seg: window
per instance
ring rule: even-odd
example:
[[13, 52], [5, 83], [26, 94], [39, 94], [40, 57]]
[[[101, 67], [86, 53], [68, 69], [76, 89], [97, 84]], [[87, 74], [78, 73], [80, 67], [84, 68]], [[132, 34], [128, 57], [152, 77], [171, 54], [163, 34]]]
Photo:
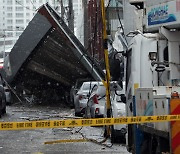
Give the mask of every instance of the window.
[[[6, 36], [11, 37], [13, 36], [13, 33], [12, 32], [8, 32], [7, 31]], [[11, 29], [12, 29], [12, 28], [11, 27]]]
[[7, 4], [12, 4], [12, 0], [7, 0]]
[[12, 11], [12, 7], [7, 7], [7, 11]]
[[18, 3], [23, 4], [24, 0], [18, 0]]
[[16, 11], [23, 11], [23, 7], [16, 7]]
[[23, 32], [16, 32], [16, 36], [19, 37], [22, 33]]
[[19, 17], [17, 18], [21, 17], [20, 18], [23, 17], [23, 13], [16, 13], [16, 17]]
[[28, 19], [27, 18], [26, 23], [29, 23], [31, 21]]
[[[0, 46], [4, 45], [4, 42], [2, 41], [0, 41]], [[2, 57], [0, 55], [0, 57], [1, 59]], [[0, 54], [1, 55], [1, 51]]]
[[16, 22], [17, 24], [21, 24], [25, 22], [21, 19], [17, 19]]
[[12, 17], [12, 13], [7, 13], [7, 17]]
[[7, 20], [7, 22], [8, 24], [12, 24], [13, 22], [13, 20]]
[[12, 28], [13, 30], [13, 26], [7, 26], [7, 29], [11, 30]]
[[106, 92], [106, 87], [105, 89], [104, 85], [99, 85], [97, 90], [97, 94], [102, 97], [105, 96]]

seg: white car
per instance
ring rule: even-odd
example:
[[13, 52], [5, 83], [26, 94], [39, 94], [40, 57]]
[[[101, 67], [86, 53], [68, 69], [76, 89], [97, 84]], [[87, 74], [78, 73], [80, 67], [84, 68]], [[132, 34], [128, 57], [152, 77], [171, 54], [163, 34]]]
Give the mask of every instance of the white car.
[[92, 89], [94, 86], [94, 85], [98, 83], [99, 82], [92, 81], [92, 82], [90, 81], [88, 82], [84, 82], [79, 90], [76, 95], [74, 100], [75, 112], [75, 116], [82, 116], [85, 112], [85, 107], [86, 109], [88, 99]]
[[[87, 103], [86, 111], [85, 116], [87, 118], [98, 118], [107, 117], [106, 102], [107, 102], [106, 97], [106, 89], [103, 84], [102, 82], [98, 82], [98, 83], [92, 90], [92, 92]], [[117, 82], [118, 81], [111, 81], [110, 84], [110, 96], [111, 98], [115, 91], [116, 90], [114, 89], [119, 90], [121, 89]]]
[[[126, 108], [125, 108], [126, 106], [124, 102], [123, 103], [124, 96], [123, 91], [117, 91], [116, 95], [115, 93], [114, 95], [111, 99], [112, 112], [112, 116], [113, 118], [124, 117], [126, 116]], [[126, 124], [122, 124], [120, 125], [112, 125], [111, 130], [111, 142], [114, 143], [118, 141], [126, 142], [125, 141], [125, 136], [127, 132]]]
[[106, 95], [106, 90], [102, 82], [99, 82], [92, 90], [92, 92], [88, 101], [87, 104], [85, 116], [87, 118], [97, 118], [104, 117], [105, 111]]

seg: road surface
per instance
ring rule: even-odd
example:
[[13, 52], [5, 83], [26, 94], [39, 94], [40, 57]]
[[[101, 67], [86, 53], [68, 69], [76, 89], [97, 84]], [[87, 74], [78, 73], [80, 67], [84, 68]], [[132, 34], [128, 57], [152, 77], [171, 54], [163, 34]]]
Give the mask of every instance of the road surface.
[[[72, 154], [76, 153], [81, 154], [86, 153], [86, 154], [90, 153], [97, 154], [101, 153], [106, 154], [111, 154], [109, 153], [116, 154], [116, 153], [123, 154], [128, 154], [125, 146], [121, 144], [111, 144], [110, 140], [108, 140], [102, 144], [100, 143], [103, 139], [103, 127], [84, 127], [82, 128], [67, 128], [49, 129], [12, 131], [0, 131], [0, 153], [3, 154]], [[15, 104], [17, 105], [7, 106], [7, 114], [1, 117], [0, 121], [15, 121], [40, 120], [70, 118], [74, 118], [74, 109], [71, 109], [62, 105], [48, 106], [50, 105], [42, 105]], [[68, 140], [72, 139], [77, 142], [60, 143], [52, 144], [45, 144], [45, 142], [61, 140]], [[88, 138], [88, 141], [83, 140]]]

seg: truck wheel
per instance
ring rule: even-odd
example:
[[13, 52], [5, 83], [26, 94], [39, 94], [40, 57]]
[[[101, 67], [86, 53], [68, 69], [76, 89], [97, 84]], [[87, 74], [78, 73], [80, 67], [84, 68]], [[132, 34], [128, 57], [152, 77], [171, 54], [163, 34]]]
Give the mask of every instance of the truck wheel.
[[2, 110], [2, 114], [6, 114], [6, 105]]
[[141, 150], [141, 154], [151, 154], [149, 143], [148, 139], [147, 141], [146, 139], [142, 144]]
[[111, 128], [111, 143], [116, 143], [116, 136], [113, 125]]

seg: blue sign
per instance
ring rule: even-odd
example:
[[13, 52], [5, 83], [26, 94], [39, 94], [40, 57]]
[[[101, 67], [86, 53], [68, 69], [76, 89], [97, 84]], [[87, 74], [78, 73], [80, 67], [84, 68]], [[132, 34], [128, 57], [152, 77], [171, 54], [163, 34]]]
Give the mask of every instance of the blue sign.
[[168, 11], [168, 5], [163, 5], [165, 6], [159, 6], [155, 8], [152, 8], [150, 12], [148, 14], [148, 26], [160, 24], [171, 22], [173, 22], [177, 20], [174, 14], [169, 14]]

